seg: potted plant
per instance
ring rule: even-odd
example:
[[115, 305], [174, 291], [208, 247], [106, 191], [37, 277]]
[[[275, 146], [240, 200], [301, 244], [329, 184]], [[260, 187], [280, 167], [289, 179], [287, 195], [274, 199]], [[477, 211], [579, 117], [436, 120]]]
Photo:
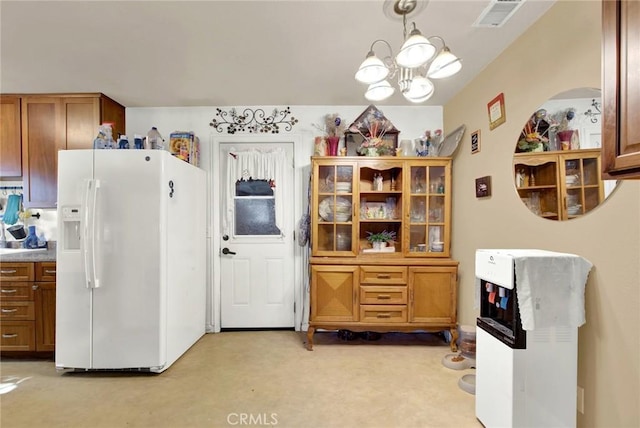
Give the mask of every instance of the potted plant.
[[374, 249], [380, 249], [386, 246], [388, 242], [395, 241], [396, 237], [396, 232], [392, 231], [388, 231], [384, 230], [384, 231], [376, 233], [368, 232], [367, 240], [371, 243]]

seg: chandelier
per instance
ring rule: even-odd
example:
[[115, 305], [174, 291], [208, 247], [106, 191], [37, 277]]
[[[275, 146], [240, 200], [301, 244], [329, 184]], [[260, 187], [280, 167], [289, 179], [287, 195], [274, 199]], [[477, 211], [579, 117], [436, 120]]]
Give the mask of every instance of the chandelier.
[[[366, 58], [362, 63], [355, 75], [356, 80], [369, 85], [365, 93], [365, 98], [371, 101], [380, 101], [388, 98], [395, 92], [395, 88], [390, 84], [389, 80], [396, 78], [398, 86], [404, 97], [411, 102], [417, 103], [424, 102], [434, 94], [434, 86], [430, 79], [439, 79], [449, 77], [459, 72], [462, 66], [459, 58], [452, 54], [442, 38], [438, 36], [424, 37], [416, 27], [415, 22], [411, 22], [413, 27], [407, 37], [407, 16], [413, 12], [418, 4], [418, 0], [387, 0], [387, 2], [393, 1], [393, 13], [402, 17], [404, 43], [395, 58], [390, 44], [382, 39], [375, 40], [372, 44]], [[375, 44], [385, 44], [390, 54], [380, 59], [374, 52]]]

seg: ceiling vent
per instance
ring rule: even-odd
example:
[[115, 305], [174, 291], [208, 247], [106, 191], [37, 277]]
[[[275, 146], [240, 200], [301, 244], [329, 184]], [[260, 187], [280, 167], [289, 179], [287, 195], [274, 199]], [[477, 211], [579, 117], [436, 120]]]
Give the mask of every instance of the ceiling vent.
[[526, 0], [492, 0], [473, 24], [474, 27], [502, 27], [508, 20], [524, 2]]

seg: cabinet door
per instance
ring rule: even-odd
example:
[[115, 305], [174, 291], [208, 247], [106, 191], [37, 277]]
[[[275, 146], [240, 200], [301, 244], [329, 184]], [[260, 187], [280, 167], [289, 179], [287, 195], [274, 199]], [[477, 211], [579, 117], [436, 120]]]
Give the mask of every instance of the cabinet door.
[[312, 228], [312, 250], [314, 256], [355, 256], [357, 248], [357, 241], [354, 237], [354, 211], [358, 208], [353, 196], [357, 190], [354, 183], [355, 168], [353, 163], [342, 163], [333, 161], [320, 161], [314, 163], [311, 206]]
[[413, 161], [407, 169], [404, 182], [405, 194], [411, 195], [406, 200], [404, 213], [405, 223], [408, 227], [408, 233], [409, 239], [405, 241], [404, 253], [409, 256], [449, 257], [450, 251], [451, 193], [450, 161], [427, 160], [429, 161]]
[[21, 136], [20, 98], [15, 96], [0, 96], [0, 177], [22, 177]]
[[[125, 114], [125, 107], [106, 96], [101, 95], [100, 100], [100, 123], [105, 122], [112, 123], [113, 136], [115, 140], [120, 135], [126, 135]], [[133, 141], [133, 135], [129, 140]]]
[[568, 219], [583, 215], [595, 208], [604, 200], [604, 188], [600, 176], [600, 162], [599, 149], [595, 153], [589, 154], [572, 154], [570, 150], [567, 154], [560, 155], [560, 185], [562, 190], [563, 200], [563, 219]]
[[[100, 99], [96, 97], [66, 97], [61, 99], [64, 121], [64, 141], [66, 149], [91, 149], [100, 123]], [[116, 133], [113, 137], [117, 137]]]
[[457, 296], [457, 267], [409, 267], [409, 322], [422, 322], [438, 324], [454, 324], [456, 320]]
[[23, 192], [23, 204], [28, 207], [45, 208], [53, 208], [57, 199], [57, 151], [65, 148], [61, 126], [62, 121], [60, 99], [55, 97], [24, 97], [21, 104], [22, 130]]
[[312, 267], [311, 290], [311, 311], [310, 320], [315, 322], [324, 321], [357, 321], [358, 315], [358, 266], [332, 266], [316, 265]]
[[36, 283], [35, 298], [35, 327], [36, 351], [55, 351], [55, 330], [56, 290], [56, 286], [55, 282], [42, 282]]
[[602, 167], [604, 178], [640, 178], [640, 129], [637, 125], [637, 119], [640, 115], [640, 76], [637, 72], [640, 68], [640, 33], [637, 29], [637, 24], [640, 20], [640, 2], [632, 1], [602, 1], [603, 37], [603, 48], [602, 57], [603, 69], [602, 90], [603, 112], [603, 149]]

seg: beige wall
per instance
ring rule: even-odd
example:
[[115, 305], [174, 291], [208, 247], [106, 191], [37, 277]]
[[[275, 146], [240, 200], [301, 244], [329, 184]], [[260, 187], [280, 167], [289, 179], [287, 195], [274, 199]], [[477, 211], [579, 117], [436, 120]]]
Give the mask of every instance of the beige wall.
[[[578, 414], [578, 426], [593, 427], [640, 427], [640, 181], [621, 183], [605, 203], [585, 217], [565, 222], [556, 222], [535, 217], [520, 201], [514, 187], [511, 168], [512, 155], [520, 130], [532, 112], [550, 97], [564, 90], [579, 87], [601, 87], [600, 60], [600, 1], [559, 1], [549, 12], [503, 53], [453, 100], [444, 109], [444, 129], [454, 129], [463, 122], [468, 129], [454, 160], [453, 237], [452, 245], [453, 257], [460, 261], [459, 295], [459, 320], [461, 324], [474, 325], [477, 314], [474, 298], [474, 256], [476, 248], [536, 248], [579, 254], [594, 263], [586, 289], [586, 324], [579, 329], [578, 385], [585, 389], [585, 414]], [[491, 132], [488, 126], [487, 103], [501, 92], [505, 94], [506, 122]], [[492, 197], [476, 200], [474, 190], [475, 178], [488, 175], [492, 178]], [[470, 132], [480, 129], [481, 133], [481, 152], [470, 154]]]

